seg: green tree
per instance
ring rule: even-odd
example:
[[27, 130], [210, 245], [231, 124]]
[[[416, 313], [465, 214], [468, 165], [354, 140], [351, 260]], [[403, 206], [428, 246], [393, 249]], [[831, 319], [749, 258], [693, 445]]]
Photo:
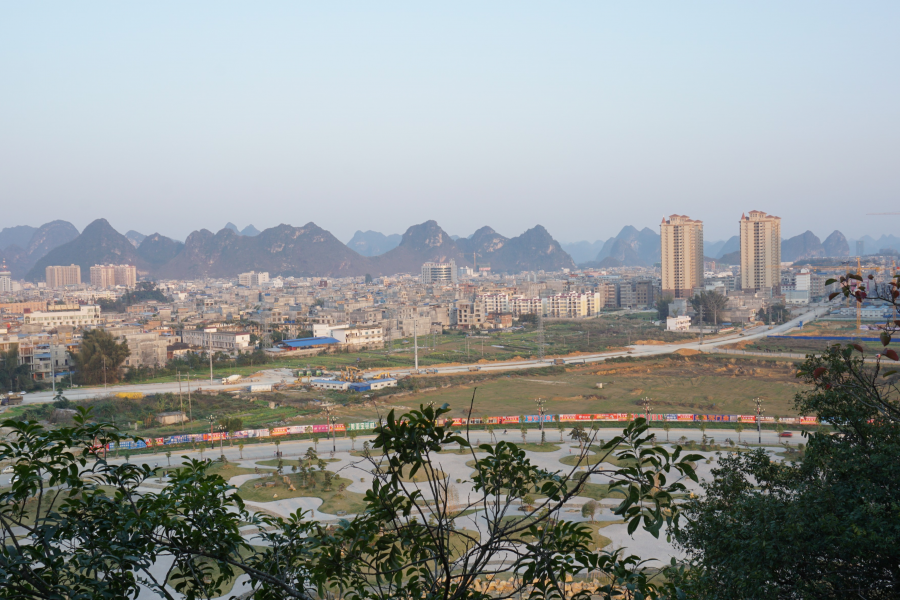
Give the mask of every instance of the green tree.
[[[169, 599], [166, 583], [188, 598], [219, 597], [235, 574], [245, 572], [254, 598], [320, 598], [330, 595], [378, 600], [399, 598], [470, 599], [475, 581], [493, 572], [504, 557], [514, 557], [504, 569], [513, 575], [511, 595], [563, 597], [567, 579], [597, 572], [606, 586], [601, 595], [628, 588], [634, 597], [654, 598], [661, 592], [637, 559], [618, 552], [596, 552], [591, 545], [591, 532], [586, 526], [550, 518], [581, 492], [586, 478], [596, 474], [610, 481], [612, 488], [626, 490], [616, 511], [632, 533], [639, 527], [658, 537], [662, 527], [677, 520], [679, 509], [672, 496], [687, 491], [679, 478], [697, 479], [690, 465], [700, 456], [678, 456], [646, 445], [646, 428], [632, 422], [612, 443], [622, 457], [639, 453], [643, 461], [623, 469], [602, 463], [590, 466], [586, 477], [572, 477], [572, 472], [548, 473], [530, 462], [526, 453], [502, 441], [475, 461], [472, 496], [467, 507], [493, 505], [480, 538], [453, 526], [456, 511], [449, 511], [438, 488], [446, 484], [435, 474], [441, 446], [458, 442], [459, 435], [441, 426], [443, 411], [422, 407], [399, 419], [390, 411], [385, 425], [375, 430], [374, 480], [359, 514], [327, 529], [300, 511], [286, 518], [249, 511], [223, 478], [209, 473], [210, 463], [193, 459], [175, 471], [167, 487], [148, 493], [140, 487], [153, 473], [148, 465], [110, 464], [92, 455], [95, 442], [118, 442], [121, 434], [106, 424], [88, 424], [83, 412], [76, 417], [75, 426], [48, 430], [37, 424], [10, 420], [0, 424], [11, 433], [0, 442], [0, 462], [14, 465], [17, 476], [11, 487], [0, 490], [0, 531], [16, 531], [17, 540], [0, 546], [0, 598], [135, 598], [142, 589]], [[421, 494], [401, 480], [420, 471], [430, 475], [423, 484], [435, 504], [420, 502]], [[542, 499], [535, 510], [520, 514], [517, 501], [539, 487]], [[160, 579], [155, 567], [161, 563], [174, 565], [167, 581]], [[253, 546], [241, 534], [246, 524], [258, 531]], [[56, 498], [56, 502], [30, 501], [35, 498]], [[81, 477], [90, 468], [91, 478]]]
[[118, 382], [120, 378], [119, 369], [126, 359], [131, 354], [126, 341], [117, 342], [115, 337], [110, 333], [101, 329], [94, 329], [84, 332], [78, 352], [69, 352], [75, 367], [76, 379], [80, 384], [93, 385]]
[[527, 443], [528, 428], [523, 424], [520, 428], [520, 434], [522, 441], [523, 444]]
[[239, 452], [240, 459], [243, 460], [243, 455], [242, 453], [244, 448], [244, 444], [243, 442], [239, 442], [238, 444]]
[[366, 273], [365, 276], [365, 284], [371, 284], [373, 281], [371, 274]]
[[667, 294], [657, 299], [656, 304], [656, 308], [659, 320], [665, 320], [669, 315], [669, 304], [674, 301], [674, 296]]
[[705, 290], [691, 298], [691, 304], [694, 310], [699, 314], [701, 306], [703, 309], [703, 321], [707, 323], [711, 323], [718, 325], [718, 315], [725, 310], [727, 303], [727, 298], [716, 291], [707, 291]]
[[743, 424], [739, 422], [735, 424], [734, 429], [737, 433], [739, 438], [738, 443], [742, 442], [741, 441], [741, 434], [742, 432], [745, 428]]
[[669, 442], [669, 433], [671, 429], [671, 425], [668, 421], [664, 421], [663, 428], [666, 433], [667, 438], [667, 442]]
[[687, 517], [676, 529], [675, 539], [690, 559], [687, 570], [675, 579], [691, 598], [895, 598], [900, 577], [900, 526], [896, 517], [900, 499], [900, 399], [896, 380], [882, 370], [880, 361], [868, 365], [852, 348], [832, 347], [820, 356], [809, 356], [800, 369], [801, 377], [811, 388], [796, 395], [795, 407], [800, 414], [816, 414], [820, 420], [831, 424], [839, 436], [818, 432], [809, 436], [802, 462], [788, 464], [773, 460], [763, 449], [720, 458], [712, 480], [703, 484], [703, 493], [685, 506]]
[[6, 392], [18, 390], [28, 390], [31, 386], [31, 381], [30, 370], [27, 364], [19, 365], [18, 344], [11, 344], [9, 349], [0, 353], [0, 389]]
[[581, 513], [583, 518], [590, 518], [591, 523], [593, 523], [596, 514], [599, 507], [599, 504], [594, 500], [589, 500], [583, 504]]

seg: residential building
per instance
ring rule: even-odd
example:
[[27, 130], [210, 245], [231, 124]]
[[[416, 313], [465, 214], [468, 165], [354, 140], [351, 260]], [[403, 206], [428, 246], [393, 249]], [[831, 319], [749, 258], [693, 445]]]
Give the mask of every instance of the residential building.
[[681, 215], [671, 215], [668, 220], [663, 218], [660, 228], [661, 240], [661, 257], [662, 293], [677, 298], [688, 298], [692, 296], [695, 288], [703, 284], [703, 222]]
[[45, 269], [45, 280], [48, 288], [61, 288], [72, 285], [79, 285], [82, 283], [80, 266], [72, 264], [68, 266], [47, 266]]
[[126, 368], [154, 367], [156, 368], [164, 366], [168, 360], [167, 349], [172, 340], [168, 338], [164, 338], [155, 332], [146, 332], [136, 327], [129, 328], [107, 330], [116, 336], [119, 341], [123, 341], [128, 345], [130, 352], [123, 365]]
[[487, 315], [482, 302], [476, 299], [475, 301], [459, 301], [456, 303], [457, 313], [457, 324], [460, 328], [469, 329], [478, 329], [482, 327]]
[[259, 272], [251, 271], [251, 272], [239, 274], [239, 285], [246, 287], [260, 287], [269, 282], [269, 272]]
[[135, 287], [136, 281], [136, 267], [132, 265], [113, 265], [93, 265], [90, 269], [90, 280], [93, 287], [104, 289], [119, 286], [130, 288]]
[[516, 295], [510, 299], [509, 306], [510, 312], [517, 318], [526, 314], [543, 315], [543, 303], [540, 297], [534, 296]]
[[214, 352], [222, 352], [233, 355], [245, 353], [252, 350], [249, 332], [219, 331], [215, 328], [207, 328], [203, 330], [195, 330], [186, 329], [181, 332], [181, 342], [205, 351], [210, 349]]
[[776, 294], [780, 293], [781, 275], [781, 251], [780, 218], [761, 211], [750, 211], [747, 215], [742, 215], [740, 223], [741, 283], [742, 290], [758, 290], [771, 287]]
[[44, 330], [60, 326], [67, 326], [78, 327], [95, 326], [101, 324], [100, 315], [100, 307], [96, 305], [56, 305], [50, 304], [45, 311], [28, 311], [23, 314], [23, 323], [27, 325], [40, 325]]
[[9, 293], [13, 291], [12, 287], [12, 274], [8, 269], [4, 260], [0, 269], [0, 293]]
[[688, 331], [691, 324], [691, 317], [686, 315], [681, 315], [679, 316], [671, 316], [667, 317], [667, 331]]
[[421, 275], [422, 283], [426, 285], [437, 283], [456, 284], [458, 280], [458, 273], [455, 260], [451, 259], [448, 263], [442, 263], [428, 262], [422, 265]]

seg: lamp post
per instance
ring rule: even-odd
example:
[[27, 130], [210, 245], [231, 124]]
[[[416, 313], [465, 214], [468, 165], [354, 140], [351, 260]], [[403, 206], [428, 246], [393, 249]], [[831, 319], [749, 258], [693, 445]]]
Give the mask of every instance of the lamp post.
[[761, 416], [764, 412], [761, 406], [762, 404], [762, 399], [758, 397], [754, 399], [756, 407], [756, 418], [758, 434], [758, 442], [761, 446]]
[[336, 452], [336, 442], [335, 425], [337, 420], [336, 416], [331, 416], [330, 420], [331, 428], [330, 426], [333, 444], [332, 457], [333, 458]]
[[[211, 414], [209, 415], [208, 415], [207, 419], [210, 425], [210, 434], [214, 433], [214, 424], [217, 418], [215, 414]], [[210, 440], [211, 442], [211, 448], [214, 448], [214, 444], [212, 440]]]
[[538, 408], [539, 421], [540, 425], [540, 433], [541, 445], [543, 445], [545, 439], [544, 428], [544, 421], [543, 417], [545, 409], [546, 400], [542, 398], [538, 398], [534, 400]]
[[[224, 460], [223, 442], [225, 429], [225, 426], [220, 424], [217, 428], [220, 434], [220, 455]], [[226, 461], [222, 460], [223, 464]]]

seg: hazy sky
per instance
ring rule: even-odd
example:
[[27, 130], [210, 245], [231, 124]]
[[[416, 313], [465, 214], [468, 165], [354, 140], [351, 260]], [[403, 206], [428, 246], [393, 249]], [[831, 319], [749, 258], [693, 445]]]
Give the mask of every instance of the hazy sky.
[[451, 234], [466, 235], [485, 224], [510, 237], [540, 222], [560, 241], [606, 239], [627, 224], [656, 228], [663, 215], [679, 213], [704, 220], [708, 241], [735, 235], [740, 212], [758, 208], [781, 216], [785, 237], [811, 229], [822, 238], [837, 227], [849, 236], [896, 232], [900, 217], [871, 217], [864, 213], [896, 210], [900, 180], [900, 2], [780, 2], [456, 2], [452, 3], [296, 2], [5, 2], [0, 14], [0, 227], [66, 218], [80, 228], [101, 216], [121, 231], [159, 232], [181, 238], [202, 227], [316, 223], [346, 241], [359, 228], [401, 233], [410, 225], [434, 218]]

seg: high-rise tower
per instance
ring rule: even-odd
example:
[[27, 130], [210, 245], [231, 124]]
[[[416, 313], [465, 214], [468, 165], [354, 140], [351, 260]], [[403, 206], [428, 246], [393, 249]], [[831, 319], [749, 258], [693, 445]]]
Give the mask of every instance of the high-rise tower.
[[671, 215], [668, 220], [664, 218], [660, 226], [661, 242], [661, 255], [662, 291], [664, 295], [669, 294], [676, 298], [692, 298], [694, 289], [703, 285], [703, 222], [681, 215]]
[[774, 293], [780, 293], [781, 279], [781, 251], [780, 218], [761, 211], [751, 211], [741, 217], [740, 226], [741, 280], [743, 290], [772, 289]]

